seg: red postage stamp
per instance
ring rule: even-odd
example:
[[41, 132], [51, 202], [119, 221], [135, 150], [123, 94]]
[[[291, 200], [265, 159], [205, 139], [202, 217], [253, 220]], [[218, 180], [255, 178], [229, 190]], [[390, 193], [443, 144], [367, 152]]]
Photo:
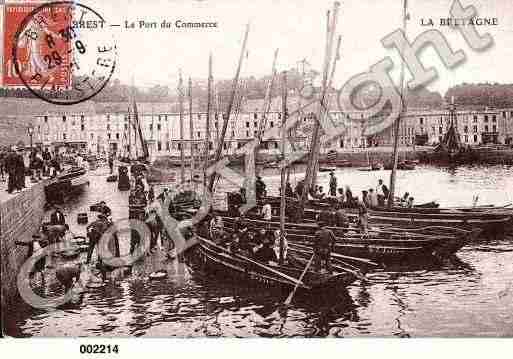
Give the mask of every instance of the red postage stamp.
[[71, 75], [70, 64], [72, 60], [71, 43], [55, 40], [60, 36], [59, 31], [70, 27], [72, 18], [69, 13], [67, 6], [53, 6], [38, 10], [43, 4], [30, 2], [5, 5], [4, 22], [4, 47], [3, 70], [3, 86], [30, 86], [50, 89], [70, 87]]

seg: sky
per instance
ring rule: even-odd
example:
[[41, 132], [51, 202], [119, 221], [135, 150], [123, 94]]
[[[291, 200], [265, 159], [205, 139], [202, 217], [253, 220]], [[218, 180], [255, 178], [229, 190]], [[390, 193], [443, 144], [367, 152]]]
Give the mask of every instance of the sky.
[[[158, 84], [176, 87], [179, 69], [187, 76], [206, 78], [208, 70], [208, 53], [213, 53], [214, 78], [229, 79], [234, 75], [242, 41], [245, 24], [249, 22], [248, 54], [242, 69], [242, 76], [261, 76], [270, 74], [274, 50], [279, 49], [277, 68], [281, 70], [297, 66], [298, 61], [305, 58], [317, 69], [322, 69], [326, 31], [326, 11], [332, 8], [334, 1], [318, 0], [122, 0], [85, 0], [80, 2], [98, 11], [108, 23], [123, 25], [112, 29], [116, 39], [119, 54], [118, 63], [114, 76], [124, 82], [146, 87]], [[485, 26], [477, 28], [480, 33], [489, 32], [496, 44], [484, 53], [477, 53], [470, 49], [458, 31], [437, 25], [425, 28], [419, 24], [431, 17], [437, 24], [440, 18], [448, 16], [452, 0], [408, 0], [408, 10], [411, 16], [407, 28], [407, 34], [411, 41], [424, 30], [436, 29], [445, 34], [454, 50], [461, 49], [467, 54], [467, 61], [456, 69], [447, 70], [432, 49], [425, 50], [421, 57], [426, 66], [435, 66], [439, 72], [439, 78], [427, 87], [444, 93], [448, 87], [464, 82], [492, 82], [513, 83], [513, 73], [510, 69], [510, 60], [513, 56], [513, 17], [513, 2], [509, 0], [481, 0], [475, 3], [463, 0], [463, 6], [474, 5], [481, 17], [498, 18], [499, 26]], [[402, 0], [343, 0], [341, 4], [338, 20], [337, 34], [342, 36], [341, 56], [335, 78], [335, 86], [340, 87], [351, 77], [366, 70], [387, 55], [394, 60], [393, 76], [397, 81], [400, 65], [396, 50], [382, 47], [381, 39], [402, 26]], [[173, 23], [177, 20], [188, 22], [217, 22], [219, 27], [212, 29], [160, 29], [160, 23], [164, 20]], [[141, 21], [157, 22], [157, 29], [125, 29], [125, 22]]]

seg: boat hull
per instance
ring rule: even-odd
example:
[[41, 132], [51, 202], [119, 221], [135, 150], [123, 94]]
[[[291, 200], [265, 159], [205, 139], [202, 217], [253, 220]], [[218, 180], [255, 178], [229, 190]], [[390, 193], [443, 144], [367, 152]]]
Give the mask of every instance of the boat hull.
[[[254, 286], [262, 285], [266, 287], [293, 289], [298, 284], [294, 281], [301, 276], [302, 269], [289, 267], [280, 265], [273, 266], [269, 266], [270, 269], [263, 269], [262, 265], [241, 255], [235, 255], [220, 247], [212, 242], [201, 237], [198, 237], [199, 243], [195, 250], [196, 268], [200, 267], [202, 272], [210, 275], [214, 275], [221, 280], [227, 280], [231, 281], [235, 280], [239, 283], [243, 281]], [[353, 274], [347, 272], [343, 272], [331, 275], [318, 273], [308, 270], [298, 288], [305, 291], [315, 291], [346, 287], [357, 279]]]

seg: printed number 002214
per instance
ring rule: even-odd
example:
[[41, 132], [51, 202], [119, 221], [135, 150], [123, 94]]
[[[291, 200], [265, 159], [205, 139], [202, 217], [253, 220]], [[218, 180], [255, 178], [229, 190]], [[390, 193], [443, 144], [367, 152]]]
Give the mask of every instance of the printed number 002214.
[[81, 345], [80, 346], [80, 353], [83, 354], [110, 354], [114, 353], [117, 354], [119, 353], [119, 349], [118, 345], [107, 345], [89, 344], [85, 345], [83, 344]]

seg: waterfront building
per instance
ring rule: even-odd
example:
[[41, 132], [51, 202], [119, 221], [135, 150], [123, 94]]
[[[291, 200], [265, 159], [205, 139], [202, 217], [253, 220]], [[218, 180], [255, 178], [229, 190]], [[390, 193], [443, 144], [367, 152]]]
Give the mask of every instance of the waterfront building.
[[[43, 114], [35, 116], [35, 143], [43, 147], [62, 148], [71, 148], [88, 153], [106, 154], [112, 152], [121, 156], [140, 151], [137, 130], [133, 125], [133, 114], [128, 114], [128, 104], [96, 104], [82, 108], [77, 112], [54, 112], [50, 110]], [[176, 104], [161, 104], [139, 103], [138, 108], [141, 130], [152, 158], [169, 155], [180, 156], [180, 118]], [[462, 144], [473, 146], [490, 143], [511, 143], [513, 136], [513, 109], [457, 109], [456, 125]], [[400, 125], [399, 146], [426, 145], [435, 145], [440, 142], [450, 125], [449, 110], [411, 109], [405, 113]], [[346, 113], [333, 108], [330, 114], [336, 123], [345, 126], [346, 130], [344, 136], [333, 140], [322, 148], [321, 152], [351, 150], [372, 147], [392, 146], [393, 142], [393, 131], [391, 127], [379, 134], [367, 137], [364, 132], [365, 119], [369, 116], [364, 112]], [[227, 128], [224, 149], [225, 153], [232, 154], [254, 138], [263, 119], [263, 100], [249, 100], [241, 111], [232, 113]], [[206, 135], [206, 112], [198, 110], [195, 106], [192, 116], [193, 129], [191, 138], [189, 113], [183, 112], [183, 141], [185, 148], [185, 156], [189, 155], [191, 145], [196, 154], [204, 148]], [[316, 108], [308, 107], [301, 112], [300, 124], [294, 134], [297, 147], [307, 149], [313, 122], [311, 114], [316, 113]], [[223, 113], [214, 111], [211, 115], [210, 126], [210, 150], [215, 151], [223, 123]], [[282, 126], [281, 99], [276, 97], [271, 104], [271, 110], [267, 116], [266, 129]], [[277, 139], [262, 142], [262, 152], [277, 153], [280, 148]]]

